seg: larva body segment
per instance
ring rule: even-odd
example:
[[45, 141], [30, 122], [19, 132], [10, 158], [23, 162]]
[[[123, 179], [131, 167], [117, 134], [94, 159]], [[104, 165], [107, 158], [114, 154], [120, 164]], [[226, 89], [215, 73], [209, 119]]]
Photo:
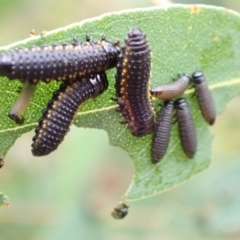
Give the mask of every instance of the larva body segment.
[[37, 47], [36, 45], [29, 48], [20, 48], [17, 50], [10, 50], [7, 52], [0, 55], [0, 75], [8, 77], [11, 80], [18, 79], [23, 82], [37, 83], [41, 80], [47, 83], [53, 80], [57, 80], [57, 81], [69, 79], [76, 79], [77, 77], [88, 76], [95, 73], [104, 71], [111, 68], [115, 67], [117, 63], [117, 58], [120, 52], [120, 49], [117, 43], [113, 43], [107, 42], [104, 38], [100, 41], [91, 41], [88, 37], [86, 42], [77, 42], [75, 39], [72, 44], [67, 44]]
[[122, 49], [117, 66], [116, 83], [115, 85], [116, 89], [116, 93], [117, 101], [119, 105], [119, 109], [122, 114], [123, 115], [128, 126], [134, 136], [143, 136], [147, 134], [152, 132], [153, 128], [154, 120], [154, 114], [152, 106], [151, 99], [149, 92], [149, 83], [151, 64], [151, 53], [146, 37], [139, 29], [135, 27], [129, 32], [128, 36], [125, 40], [125, 45]]
[[152, 162], [155, 163], [159, 162], [165, 154], [169, 143], [171, 130], [172, 126], [174, 111], [174, 106], [173, 101], [165, 101], [162, 106], [160, 111], [158, 114], [157, 119], [154, 126], [153, 136], [152, 147]]
[[152, 96], [164, 100], [170, 100], [181, 96], [188, 87], [191, 79], [190, 80], [190, 76], [187, 74], [183, 74], [180, 78], [170, 83], [167, 83], [161, 84], [152, 88], [150, 92]]
[[106, 74], [104, 72], [98, 74], [92, 75], [89, 77], [83, 77], [75, 81], [67, 81], [63, 82], [58, 90], [54, 94], [52, 98], [49, 102], [46, 109], [43, 112], [43, 117], [39, 120], [39, 124], [35, 131], [36, 134], [33, 138], [32, 148], [32, 152], [34, 156], [42, 156], [47, 155], [53, 151], [56, 150], [66, 134], [68, 132], [73, 119], [80, 105], [86, 100], [97, 96], [107, 89], [108, 85]]
[[197, 98], [200, 109], [205, 120], [209, 125], [213, 125], [215, 121], [216, 117], [216, 111], [213, 99], [210, 91], [207, 84], [204, 74], [200, 71], [195, 71], [192, 76], [192, 80], [194, 84], [195, 89], [195, 93]]
[[196, 131], [195, 129], [193, 120], [190, 109], [185, 99], [181, 98], [174, 102], [174, 107], [175, 105], [177, 119], [179, 130], [179, 135], [182, 147], [185, 153], [189, 158], [193, 158], [195, 154], [197, 147], [197, 142]]

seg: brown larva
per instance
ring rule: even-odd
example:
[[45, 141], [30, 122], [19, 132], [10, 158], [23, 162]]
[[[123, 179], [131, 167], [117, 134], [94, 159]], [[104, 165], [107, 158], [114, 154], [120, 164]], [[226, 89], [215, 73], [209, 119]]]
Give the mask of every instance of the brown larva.
[[170, 134], [172, 126], [174, 111], [174, 106], [173, 101], [164, 101], [160, 111], [158, 114], [153, 133], [152, 150], [152, 162], [155, 163], [159, 162], [165, 154], [169, 143], [170, 138]]
[[195, 71], [192, 76], [192, 80], [194, 84], [195, 89], [195, 93], [197, 98], [200, 109], [205, 120], [209, 125], [213, 125], [215, 121], [216, 117], [216, 111], [213, 99], [210, 91], [207, 84], [204, 74], [200, 71]]
[[190, 76], [187, 74], [183, 74], [182, 76], [170, 83], [164, 83], [154, 87], [155, 88], [152, 88], [150, 92], [152, 96], [164, 100], [170, 100], [181, 96], [188, 87], [191, 79], [190, 80]]
[[189, 158], [193, 158], [196, 152], [197, 148], [197, 141], [196, 132], [191, 112], [189, 107], [186, 101], [186, 99], [182, 98], [180, 98], [174, 102], [174, 105], [176, 110], [176, 114], [178, 125], [179, 131], [179, 135], [182, 147], [185, 153]]

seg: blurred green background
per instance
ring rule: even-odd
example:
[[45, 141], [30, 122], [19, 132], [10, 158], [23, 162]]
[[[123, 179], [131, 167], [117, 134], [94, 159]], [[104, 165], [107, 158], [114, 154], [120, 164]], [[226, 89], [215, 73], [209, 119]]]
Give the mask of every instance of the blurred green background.
[[[205, 239], [240, 239], [240, 140], [240, 103], [239, 98], [231, 101], [222, 115], [218, 117], [216, 125], [211, 129], [216, 135], [213, 142], [212, 163], [208, 170], [184, 184], [156, 197], [136, 202], [130, 203], [130, 212], [126, 219], [119, 221], [114, 220], [110, 215], [113, 208], [122, 197], [130, 182], [134, 171], [132, 162], [126, 153], [119, 148], [109, 146], [107, 134], [101, 130], [81, 129], [72, 126], [71, 130], [57, 151], [46, 157], [35, 158], [31, 155], [30, 148], [33, 132], [24, 135], [18, 139], [7, 155], [5, 165], [0, 171], [0, 190], [7, 194], [11, 201], [11, 207], [0, 209], [0, 240], [60, 240], [67, 239], [71, 240], [88, 239], [125, 240], [146, 239], [153, 240], [162, 239], [166, 240]], [[31, 29], [35, 29], [37, 35], [44, 30], [48, 31], [60, 27], [108, 12], [132, 8], [152, 6], [158, 2], [157, 0], [118, 0], [114, 1], [106, 0], [99, 1], [87, 0], [44, 0], [40, 1], [34, 0], [0, 0], [0, 47], [28, 37]], [[207, 1], [195, 1], [175, 1], [175, 3], [203, 3], [223, 6], [240, 11], [240, 2], [223, 0]]]

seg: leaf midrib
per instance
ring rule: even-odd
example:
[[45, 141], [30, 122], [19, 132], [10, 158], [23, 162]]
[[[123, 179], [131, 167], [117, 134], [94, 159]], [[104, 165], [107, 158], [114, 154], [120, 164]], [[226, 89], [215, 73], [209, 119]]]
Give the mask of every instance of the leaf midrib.
[[[209, 85], [209, 89], [212, 90], [223, 87], [237, 85], [239, 84], [240, 86], [240, 78], [234, 78], [227, 81], [222, 82]], [[75, 115], [78, 116], [92, 114], [98, 112], [107, 111], [118, 107], [118, 105], [116, 104], [111, 106], [95, 109], [82, 112], [80, 111]], [[33, 122], [35, 123], [26, 124], [23, 126], [18, 126], [13, 128], [9, 128], [0, 130], [0, 133], [2, 133], [10, 131], [15, 131], [37, 125], [37, 122]], [[194, 89], [189, 89], [185, 91], [184, 95], [188, 95], [194, 92]]]

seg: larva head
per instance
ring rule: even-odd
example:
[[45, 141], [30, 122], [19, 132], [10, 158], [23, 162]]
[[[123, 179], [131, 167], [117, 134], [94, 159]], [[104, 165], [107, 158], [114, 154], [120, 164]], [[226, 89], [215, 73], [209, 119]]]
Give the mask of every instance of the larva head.
[[183, 80], [189, 84], [191, 80], [190, 76], [188, 74], [184, 73], [181, 77], [182, 81]]
[[194, 84], [200, 84], [205, 81], [205, 77], [203, 73], [204, 72], [198, 71], [197, 71], [193, 73], [192, 76], [192, 80]]
[[128, 34], [128, 37], [130, 38], [139, 37], [137, 36], [142, 36], [143, 34], [139, 28], [135, 27], [133, 27]]
[[108, 60], [107, 64], [107, 69], [109, 69], [115, 67], [116, 67], [119, 55], [120, 55], [121, 51], [121, 49], [119, 45], [119, 42], [112, 43], [104, 40], [102, 41], [102, 45], [106, 53]]
[[11, 71], [12, 71], [12, 64], [10, 56], [7, 54], [3, 54], [1, 55], [0, 56], [0, 76], [8, 76]]
[[163, 107], [169, 110], [172, 110], [174, 107], [174, 102], [172, 100], [168, 100], [163, 102]]
[[104, 72], [94, 75], [92, 75], [89, 79], [89, 80], [93, 86], [94, 88], [94, 96], [92, 97], [95, 97], [99, 95], [105, 91], [108, 87], [108, 82], [107, 77], [105, 73], [106, 72]]
[[135, 52], [136, 51], [140, 52], [145, 49], [145, 46], [148, 45], [147, 38], [146, 40], [146, 35], [143, 33], [142, 33], [140, 29], [136, 27], [133, 27], [128, 34], [128, 38], [125, 39], [125, 43], [128, 48]]
[[184, 110], [182, 109], [188, 108], [188, 104], [185, 98], [181, 98], [177, 99], [174, 103], [174, 105], [175, 109], [180, 110]]
[[[37, 139], [36, 135], [33, 139], [34, 142], [32, 143], [31, 147], [32, 147], [31, 151], [34, 157], [35, 156], [43, 156], [47, 155], [52, 152], [52, 149], [50, 148], [45, 144], [40, 144], [42, 143], [38, 141], [42, 141], [40, 140], [42, 139], [38, 140]], [[37, 140], [37, 144], [36, 142]]]

